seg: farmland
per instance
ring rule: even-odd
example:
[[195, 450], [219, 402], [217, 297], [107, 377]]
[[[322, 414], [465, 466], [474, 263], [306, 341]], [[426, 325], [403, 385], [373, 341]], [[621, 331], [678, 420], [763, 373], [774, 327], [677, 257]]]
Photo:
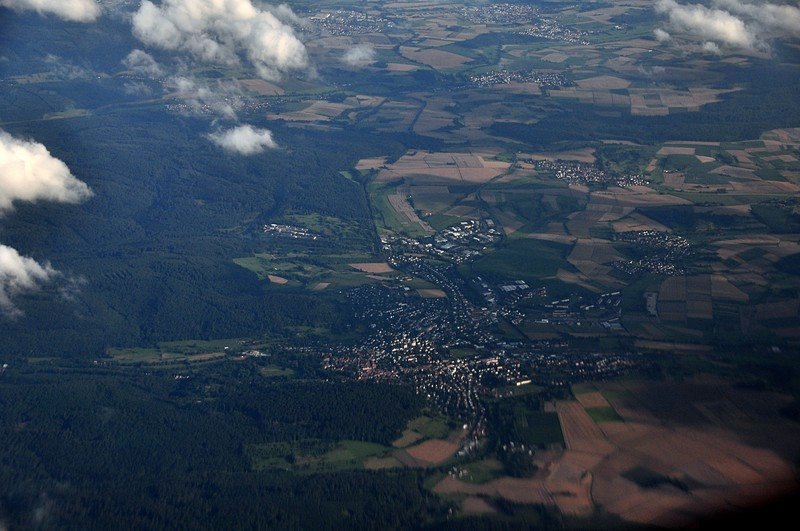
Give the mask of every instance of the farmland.
[[[707, 342], [765, 335], [792, 342], [799, 332], [789, 321], [795, 317], [795, 303], [767, 287], [776, 283], [797, 288], [796, 279], [783, 265], [800, 251], [794, 228], [796, 213], [791, 169], [798, 144], [787, 130], [767, 131], [761, 139], [739, 142], [672, 141], [648, 147], [607, 145], [582, 150], [517, 152], [501, 161], [492, 153], [410, 151], [389, 165], [384, 158], [359, 163], [369, 175], [374, 218], [384, 241], [416, 245], [436, 259], [453, 254], [451, 247], [469, 240], [452, 240], [452, 229], [474, 223], [487, 227], [489, 239], [477, 238], [452, 258], [461, 277], [497, 285], [515, 280], [542, 287], [558, 297], [623, 291], [626, 313], [619, 324], [602, 325], [643, 341]], [[537, 337], [554, 331], [571, 335], [590, 332], [533, 322], [532, 313], [523, 329]], [[465, 178], [464, 172], [492, 170], [494, 176], [483, 180]], [[653, 305], [648, 309], [641, 301], [650, 292]]]
[[335, 255], [310, 257], [299, 253], [295, 255], [259, 253], [252, 257], [238, 258], [234, 260], [236, 264], [253, 272], [268, 281], [270, 285], [276, 288], [289, 287], [303, 287], [309, 289], [313, 289], [323, 283], [345, 286], [359, 285], [371, 280], [362, 272], [353, 269], [350, 265], [351, 260], [361, 258], [356, 255]]
[[228, 349], [241, 349], [242, 341], [233, 340], [188, 341], [159, 342], [155, 348], [110, 348], [107, 354], [119, 363], [151, 363], [192, 361], [197, 362], [214, 360], [225, 356]]
[[271, 470], [288, 470], [305, 473], [334, 472], [343, 470], [364, 468], [367, 463], [373, 463], [388, 456], [390, 449], [377, 444], [346, 440], [332, 443], [326, 441], [309, 439], [288, 443], [284, 442], [254, 445], [247, 449], [251, 458], [253, 469], [258, 471]]
[[[533, 456], [540, 469], [530, 477], [522, 479], [485, 477], [480, 481], [468, 480], [470, 465], [442, 480], [436, 487], [437, 492], [502, 498], [513, 501], [557, 506], [564, 514], [587, 515], [598, 507], [634, 525], [682, 525], [701, 516], [724, 500], [747, 503], [769, 492], [778, 494], [794, 487], [794, 474], [790, 456], [797, 451], [798, 427], [780, 416], [779, 409], [788, 397], [753, 391], [744, 392], [725, 384], [685, 383], [624, 382], [597, 382], [590, 390], [575, 389], [578, 401], [560, 401], [555, 404], [564, 431], [565, 449], [561, 451], [537, 451]], [[598, 402], [611, 405], [598, 408]]]
[[[237, 39], [213, 44], [234, 49], [220, 64], [178, 49], [145, 43], [129, 28], [135, 1], [103, 2], [103, 14], [88, 26], [1, 7], [0, 124], [3, 133], [43, 143], [94, 194], [82, 204], [12, 200], [0, 205], [2, 246], [20, 250], [24, 265], [41, 264], [40, 276], [21, 283], [0, 274], [0, 380], [0, 435], [2, 439], [0, 528], [214, 527], [296, 528], [604, 528], [686, 526], [798, 491], [800, 367], [800, 58], [796, 32], [772, 26], [747, 46], [722, 43], [678, 25], [650, 1], [293, 1], [284, 7], [251, 2], [298, 39], [298, 66], [263, 73]], [[259, 149], [246, 153], [215, 141], [224, 130], [247, 125], [261, 132]], [[128, 63], [140, 53], [153, 60], [147, 69]], [[733, 2], [712, 2], [715, 9], [732, 9]]]

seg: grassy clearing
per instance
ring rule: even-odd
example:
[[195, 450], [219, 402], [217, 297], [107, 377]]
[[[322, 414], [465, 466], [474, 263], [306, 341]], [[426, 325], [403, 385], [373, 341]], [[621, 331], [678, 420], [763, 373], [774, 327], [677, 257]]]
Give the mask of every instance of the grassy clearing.
[[403, 281], [403, 285], [407, 286], [413, 289], [438, 289], [439, 286], [423, 279], [415, 277], [410, 280]]
[[475, 262], [472, 267], [477, 274], [491, 278], [518, 279], [525, 280], [532, 283], [536, 283], [544, 277], [551, 277], [557, 274], [559, 267], [565, 263], [565, 259], [570, 250], [570, 246], [560, 244], [552, 242], [529, 239], [513, 239], [505, 246]]
[[563, 444], [563, 435], [557, 413], [551, 412], [531, 411], [526, 407], [521, 405], [514, 408], [514, 427], [518, 437], [527, 445], [534, 446], [543, 446], [560, 443]]
[[409, 422], [401, 437], [391, 443], [396, 448], [404, 448], [427, 439], [444, 439], [450, 434], [451, 428], [446, 418], [437, 416], [437, 417], [423, 415], [409, 421]]
[[106, 353], [119, 362], [146, 362], [161, 361], [161, 351], [157, 348], [109, 348]]
[[424, 194], [415, 193], [412, 186], [412, 194], [414, 205], [418, 210], [427, 211], [436, 214], [440, 214], [455, 204], [461, 195], [448, 193]]
[[497, 388], [495, 392], [497, 396], [502, 398], [523, 396], [533, 394], [537, 394], [545, 388], [532, 384], [528, 384], [526, 385], [513, 385]]
[[450, 431], [446, 419], [440, 417], [432, 418], [427, 416], [421, 416], [409, 422], [409, 429], [410, 429], [420, 434], [424, 438], [446, 438]]
[[460, 467], [465, 473], [459, 475], [459, 480], [469, 483], [478, 484], [486, 483], [503, 475], [504, 469], [502, 463], [494, 459], [485, 459], [483, 460], [469, 463]]
[[364, 225], [354, 221], [348, 221], [337, 217], [321, 215], [317, 213], [298, 213], [294, 212], [284, 215], [280, 221], [286, 224], [299, 226], [307, 229], [316, 235], [321, 236], [322, 240], [335, 240], [339, 242], [347, 241], [347, 249], [367, 251], [370, 247], [372, 235], [370, 231], [366, 229]]
[[360, 468], [363, 464], [364, 460], [371, 457], [376, 457], [383, 456], [389, 452], [388, 448], [378, 444], [360, 441], [345, 440], [339, 443], [337, 447], [324, 454], [323, 459], [325, 463], [339, 467], [352, 468], [350, 467]]
[[276, 288], [306, 287], [310, 288], [321, 282], [325, 282], [338, 287], [351, 287], [373, 282], [365, 273], [353, 270], [348, 263], [374, 260], [374, 258], [364, 254], [307, 256], [300, 253], [288, 253], [283, 255], [260, 253], [253, 256], [233, 259], [236, 264], [257, 274], [259, 278], [266, 279], [270, 274], [287, 279], [288, 283], [282, 285], [272, 284]]
[[360, 441], [346, 440], [335, 442], [313, 439], [249, 445], [246, 449], [251, 461], [252, 468], [257, 471], [272, 470], [286, 470], [304, 473], [331, 472], [346, 470], [363, 469], [367, 460], [387, 459], [392, 449], [379, 444]]
[[215, 354], [223, 355], [226, 348], [234, 349], [242, 345], [239, 339], [226, 339], [224, 340], [189, 340], [166, 342], [159, 342], [156, 347], [144, 348], [109, 348], [106, 353], [119, 363], [149, 363], [165, 361], [207, 361], [213, 358]]
[[420, 434], [415, 431], [410, 429], [405, 429], [401, 437], [392, 442], [392, 446], [399, 448], [404, 448], [409, 446], [420, 440], [422, 438], [421, 434]]
[[456, 216], [438, 213], [426, 218], [426, 220], [434, 229], [439, 230], [443, 230], [447, 228], [460, 222], [462, 219]]
[[259, 369], [259, 373], [263, 376], [267, 378], [284, 377], [290, 378], [294, 376], [294, 371], [290, 368], [280, 367], [276, 365], [268, 365]]
[[388, 183], [384, 184], [376, 183], [371, 183], [367, 188], [373, 210], [373, 215], [379, 229], [402, 233], [412, 237], [424, 237], [428, 235], [420, 226], [418, 223], [413, 223], [406, 217], [396, 211], [389, 201], [388, 196], [395, 194], [398, 188], [397, 183]]
[[403, 464], [395, 458], [390, 456], [391, 457], [370, 457], [364, 461], [364, 467], [369, 470], [384, 470], [403, 467]]

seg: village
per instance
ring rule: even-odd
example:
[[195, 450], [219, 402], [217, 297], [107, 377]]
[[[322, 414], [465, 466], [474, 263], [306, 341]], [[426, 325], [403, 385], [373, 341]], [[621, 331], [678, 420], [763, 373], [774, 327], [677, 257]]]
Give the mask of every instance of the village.
[[352, 35], [368, 33], [382, 33], [395, 27], [395, 23], [381, 16], [364, 13], [358, 11], [342, 9], [338, 9], [330, 12], [323, 12], [315, 14], [310, 18], [311, 22], [315, 25], [319, 32], [331, 35], [340, 36]]
[[306, 228], [296, 226], [281, 224], [270, 223], [263, 226], [263, 233], [269, 235], [281, 236], [298, 239], [298, 238], [303, 239], [307, 238], [309, 239], [316, 240], [318, 236], [312, 233]]
[[623, 175], [616, 175], [599, 168], [595, 165], [578, 162], [527, 159], [522, 162], [530, 164], [538, 171], [552, 173], [554, 177], [569, 184], [592, 185], [614, 185], [622, 187], [639, 186], [644, 186], [650, 183], [648, 179], [641, 174]]
[[488, 87], [496, 85], [505, 85], [513, 83], [534, 83], [548, 87], [558, 87], [571, 86], [572, 84], [562, 72], [541, 72], [533, 70], [521, 71], [496, 70], [479, 74], [473, 74], [469, 75], [468, 80], [471, 87]]
[[686, 270], [682, 263], [691, 251], [691, 245], [686, 238], [655, 230], [623, 232], [617, 235], [617, 240], [629, 243], [645, 256], [632, 260], [623, 260], [614, 262], [614, 267], [630, 275], [635, 275], [645, 272], [657, 273], [672, 276], [685, 274]]

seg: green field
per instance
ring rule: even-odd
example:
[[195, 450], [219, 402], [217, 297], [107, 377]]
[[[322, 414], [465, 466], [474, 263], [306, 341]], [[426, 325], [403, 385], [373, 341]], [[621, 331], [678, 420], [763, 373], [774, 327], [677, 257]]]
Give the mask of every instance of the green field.
[[372, 243], [372, 232], [368, 224], [317, 213], [308, 213], [293, 212], [285, 214], [279, 221], [284, 224], [297, 226], [307, 229], [318, 238], [314, 243], [347, 249], [354, 253], [359, 252], [370, 252]]
[[367, 189], [369, 194], [374, 219], [379, 230], [387, 230], [393, 232], [401, 233], [413, 237], [423, 237], [428, 235], [417, 223], [413, 223], [407, 218], [395, 210], [389, 201], [388, 196], [398, 193], [398, 182], [380, 184], [372, 182], [368, 185]]
[[357, 271], [350, 267], [349, 263], [367, 262], [376, 261], [374, 257], [365, 254], [339, 255], [316, 255], [301, 253], [289, 253], [280, 255], [269, 253], [259, 253], [253, 256], [233, 259], [234, 263], [255, 273], [262, 279], [266, 279], [269, 274], [284, 278], [290, 282], [284, 284], [270, 283], [271, 287], [280, 288], [303, 287], [313, 288], [317, 283], [324, 282], [330, 283], [340, 287], [352, 287], [375, 281], [365, 274]]
[[306, 473], [333, 472], [348, 470], [363, 469], [365, 461], [370, 458], [388, 457], [392, 449], [378, 444], [360, 441], [348, 440], [334, 442], [315, 439], [305, 439], [301, 440], [249, 445], [247, 449], [254, 470], [260, 471], [271, 470], [287, 470]]
[[439, 213], [437, 213], [425, 219], [434, 229], [438, 230], [442, 230], [447, 228], [461, 221], [460, 217]]
[[558, 269], [566, 263], [565, 259], [571, 247], [557, 243], [528, 239], [513, 239], [506, 245], [488, 255], [476, 261], [472, 266], [473, 271], [477, 274], [491, 278], [518, 279], [533, 283], [539, 282], [542, 278], [555, 276]]
[[536, 411], [532, 412], [522, 407], [518, 407], [514, 409], [515, 417], [515, 426], [517, 434], [526, 445], [537, 446], [541, 446], [559, 443], [563, 444], [563, 436], [557, 413], [551, 412], [544, 412]]
[[241, 341], [236, 339], [221, 340], [187, 340], [181, 341], [159, 342], [156, 347], [146, 348], [109, 348], [106, 353], [119, 363], [129, 363], [171, 361], [180, 361], [185, 360], [192, 361], [193, 357], [201, 356], [205, 359], [211, 359], [210, 354], [223, 354], [226, 348], [233, 349], [241, 347]]
[[459, 475], [459, 480], [467, 483], [480, 484], [486, 483], [504, 475], [504, 469], [502, 463], [494, 459], [483, 459], [483, 460], [472, 462], [458, 467], [465, 472]]
[[450, 431], [446, 418], [441, 417], [434, 417], [422, 416], [409, 422], [408, 428], [419, 434], [424, 438], [446, 438]]

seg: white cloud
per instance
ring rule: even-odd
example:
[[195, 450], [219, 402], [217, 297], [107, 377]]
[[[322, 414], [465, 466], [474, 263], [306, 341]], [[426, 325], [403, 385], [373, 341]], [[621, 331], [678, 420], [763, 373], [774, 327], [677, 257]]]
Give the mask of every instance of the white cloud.
[[748, 49], [756, 49], [756, 38], [742, 20], [723, 10], [711, 9], [701, 5], [690, 4], [686, 5], [679, 4], [673, 0], [659, 0], [656, 6], [657, 12], [668, 14], [670, 26], [680, 31], [692, 34], [707, 40], [722, 43], [729, 46]]
[[701, 48], [703, 52], [710, 53], [716, 55], [720, 55], [721, 51], [720, 47], [714, 42], [707, 41], [703, 43]]
[[366, 66], [374, 62], [376, 58], [376, 52], [371, 46], [362, 44], [349, 48], [342, 57], [342, 61], [347, 64], [354, 67], [361, 67]]
[[786, 34], [793, 37], [800, 36], [800, 8], [786, 4], [775, 4], [768, 2], [752, 3], [739, 0], [712, 0], [713, 8], [698, 4], [680, 4], [674, 0], [658, 0], [655, 7], [656, 11], [669, 17], [668, 27], [673, 30], [683, 32], [705, 41], [703, 47], [707, 51], [713, 50], [715, 45], [718, 54], [720, 45], [747, 50], [768, 50], [768, 40], [778, 34]]
[[259, 4], [261, 9], [268, 11], [271, 13], [284, 23], [294, 25], [300, 27], [306, 27], [310, 26], [309, 20], [299, 16], [295, 13], [288, 4], [270, 5], [262, 2]]
[[232, 120], [236, 120], [236, 111], [242, 107], [242, 91], [237, 81], [217, 81], [213, 85], [187, 76], [175, 76], [167, 80], [166, 86], [174, 91], [173, 96], [184, 101], [188, 115], [213, 115]]
[[36, 142], [18, 139], [0, 129], [0, 212], [12, 210], [14, 201], [28, 201], [47, 200], [72, 203], [78, 202], [91, 196], [92, 192], [86, 184], [74, 177], [64, 163], [50, 154], [44, 145]]
[[49, 263], [41, 264], [31, 258], [20, 255], [16, 250], [0, 243], [0, 312], [11, 317], [21, 316], [21, 311], [14, 305], [13, 298], [22, 293], [39, 289], [41, 285], [60, 275], [57, 271], [51, 267]]
[[146, 84], [142, 82], [135, 82], [131, 81], [124, 84], [124, 92], [126, 95], [140, 97], [152, 96], [153, 92], [152, 88]]
[[188, 52], [197, 59], [210, 63], [230, 66], [239, 64], [243, 55], [261, 78], [275, 79], [285, 72], [308, 67], [308, 58], [306, 48], [296, 35], [292, 26], [300, 19], [286, 6], [263, 6], [257, 9], [250, 0], [163, 0], [159, 6], [148, 0], [144, 0], [133, 18], [133, 34], [146, 44], [168, 50]]
[[[49, 200], [72, 203], [91, 197], [92, 193], [86, 184], [75, 178], [64, 163], [51, 155], [44, 145], [33, 141], [19, 140], [0, 129], [0, 213], [11, 210], [15, 201], [26, 201]], [[13, 304], [13, 298], [21, 293], [38, 289], [45, 283], [61, 275], [47, 263], [41, 264], [33, 259], [20, 255], [18, 251], [0, 243], [0, 312], [11, 317], [19, 316], [22, 312]]]
[[787, 31], [795, 35], [800, 34], [800, 7], [793, 6], [788, 4], [776, 4], [760, 2], [756, 4], [745, 2], [738, 0], [714, 0], [713, 3], [718, 7], [739, 15], [743, 15], [758, 22], [768, 29], [774, 29]]
[[666, 71], [665, 67], [658, 65], [654, 66], [651, 68], [641, 65], [637, 67], [638, 72], [648, 77], [656, 77], [662, 75]]
[[101, 10], [98, 4], [93, 0], [0, 0], [0, 6], [7, 7], [19, 11], [33, 10], [41, 14], [53, 14], [65, 20], [83, 22], [90, 22], [95, 20], [99, 17]]
[[132, 72], [136, 74], [153, 78], [163, 77], [165, 71], [150, 54], [138, 49], [134, 49], [123, 59], [122, 63]]
[[659, 42], [667, 42], [671, 40], [671, 35], [666, 31], [660, 28], [658, 28], [653, 31], [655, 39]]
[[269, 130], [256, 128], [249, 125], [242, 125], [226, 131], [222, 131], [210, 134], [208, 137], [211, 141], [225, 150], [244, 155], [251, 155], [263, 152], [266, 148], [273, 149], [278, 147]]
[[51, 67], [50, 75], [60, 80], [74, 80], [95, 78], [96, 74], [92, 70], [75, 64], [68, 60], [48, 53], [44, 60]]

